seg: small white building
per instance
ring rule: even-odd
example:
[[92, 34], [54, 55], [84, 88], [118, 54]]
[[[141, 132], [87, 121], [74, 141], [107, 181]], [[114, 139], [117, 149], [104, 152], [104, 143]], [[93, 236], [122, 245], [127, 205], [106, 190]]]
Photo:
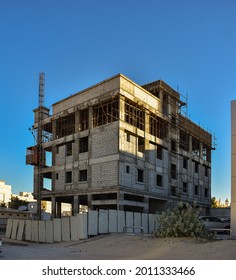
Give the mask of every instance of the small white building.
[[8, 207], [9, 202], [11, 201], [11, 197], [12, 189], [11, 185], [8, 185], [4, 182], [6, 181], [0, 180], [0, 204], [4, 204]]
[[30, 192], [19, 192], [18, 196], [17, 194], [12, 194], [13, 197], [17, 197], [19, 200], [23, 200], [29, 202], [36, 201], [34, 198], [32, 193]]

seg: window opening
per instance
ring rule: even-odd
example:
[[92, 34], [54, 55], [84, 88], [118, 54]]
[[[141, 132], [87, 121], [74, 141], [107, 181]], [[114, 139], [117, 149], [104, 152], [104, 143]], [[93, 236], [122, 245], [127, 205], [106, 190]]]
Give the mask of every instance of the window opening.
[[177, 196], [177, 188], [175, 186], [171, 186], [171, 196]]
[[199, 186], [197, 185], [195, 185], [195, 195], [199, 195]]
[[188, 184], [185, 182], [183, 182], [183, 193], [188, 193]]
[[162, 176], [158, 174], [156, 176], [156, 186], [160, 187], [164, 186], [162, 184]]
[[75, 114], [73, 113], [67, 116], [58, 118], [56, 121], [56, 138], [59, 138], [70, 135], [75, 133]]
[[70, 143], [66, 143], [65, 147], [66, 145], [66, 156], [71, 156], [72, 154], [72, 142], [68, 142]]
[[182, 130], [180, 130], [179, 136], [180, 134], [179, 145], [180, 149], [182, 149], [186, 151], [189, 151], [189, 134]]
[[171, 150], [172, 152], [176, 152], [176, 141], [172, 139], [171, 142]]
[[176, 179], [177, 176], [176, 171], [176, 165], [175, 164], [171, 164], [171, 177], [172, 179]]
[[142, 137], [138, 137], [138, 150], [139, 152], [144, 153], [145, 149], [145, 139]]
[[184, 169], [188, 169], [188, 160], [185, 156], [183, 159], [183, 167]]
[[200, 141], [197, 139], [193, 137], [192, 138], [192, 155], [199, 157], [200, 155]]
[[87, 181], [87, 169], [83, 170], [80, 170], [79, 173], [79, 181], [82, 182]]
[[84, 110], [80, 110], [79, 115], [79, 130], [82, 131], [87, 130], [89, 126], [89, 120], [88, 109], [82, 109]]
[[167, 137], [168, 126], [166, 121], [164, 120], [152, 113], [150, 113], [149, 118], [150, 124], [149, 129], [149, 133], [152, 135], [161, 139], [163, 139]]
[[79, 153], [89, 152], [88, 151], [88, 137], [82, 137], [84, 138], [80, 138], [79, 141]]
[[95, 127], [107, 124], [118, 120], [119, 118], [119, 102], [118, 98], [115, 98], [108, 101], [101, 103], [100, 104], [93, 107], [93, 127]]
[[203, 142], [203, 155], [202, 155], [204, 160], [210, 162], [211, 162], [211, 148], [205, 144]]
[[156, 149], [157, 153], [156, 151], [157, 160], [158, 159], [162, 160], [163, 156], [163, 150], [162, 146], [158, 145], [156, 145], [157, 148]]
[[65, 174], [65, 183], [72, 183], [72, 171], [67, 171]]
[[144, 171], [142, 169], [138, 169], [138, 179], [137, 177], [138, 181], [139, 182], [144, 182]]
[[125, 121], [130, 124], [142, 130], [144, 130], [145, 116], [145, 114], [142, 107], [136, 103], [126, 99], [125, 102]]

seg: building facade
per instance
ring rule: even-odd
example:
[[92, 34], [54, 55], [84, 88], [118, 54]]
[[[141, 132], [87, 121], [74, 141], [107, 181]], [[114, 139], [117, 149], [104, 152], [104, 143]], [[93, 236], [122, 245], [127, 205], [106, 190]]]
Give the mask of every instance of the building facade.
[[11, 200], [12, 189], [11, 185], [8, 185], [4, 182], [6, 181], [0, 180], [0, 204], [1, 204], [7, 207]]
[[[40, 195], [43, 200], [50, 200], [52, 204], [52, 212], [54, 217], [60, 216], [62, 202], [71, 203], [73, 215], [77, 213], [82, 209], [117, 209], [121, 210], [153, 213], [173, 207], [180, 201], [191, 204], [194, 202], [205, 211], [209, 210], [211, 203], [211, 165], [212, 135], [193, 122], [180, 111], [186, 104], [181, 99], [179, 93], [160, 80], [141, 86], [133, 82], [121, 73], [111, 78], [53, 104], [51, 116], [48, 108], [43, 107], [43, 169], [38, 168], [39, 160], [37, 146], [27, 148], [26, 164], [34, 165], [34, 194], [37, 199], [38, 194], [39, 172], [43, 175], [43, 185], [40, 189]], [[39, 120], [39, 107], [33, 111], [35, 115], [33, 129], [37, 131]]]

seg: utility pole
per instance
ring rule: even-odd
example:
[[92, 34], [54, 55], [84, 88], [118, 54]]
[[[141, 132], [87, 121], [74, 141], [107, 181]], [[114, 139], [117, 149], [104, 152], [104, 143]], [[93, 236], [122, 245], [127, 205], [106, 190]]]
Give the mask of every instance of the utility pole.
[[38, 159], [38, 168], [37, 189], [38, 194], [37, 199], [37, 212], [38, 220], [41, 220], [41, 194], [43, 187], [43, 173], [42, 173], [44, 165], [43, 143], [43, 123], [44, 103], [44, 89], [45, 77], [44, 73], [41, 72], [39, 75], [39, 88], [38, 109], [38, 122], [37, 139]]

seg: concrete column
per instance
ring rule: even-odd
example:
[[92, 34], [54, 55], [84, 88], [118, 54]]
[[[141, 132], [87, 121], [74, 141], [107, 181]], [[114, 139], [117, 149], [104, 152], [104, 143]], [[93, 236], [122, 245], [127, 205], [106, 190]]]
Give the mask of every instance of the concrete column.
[[56, 199], [57, 198], [53, 197], [51, 199], [51, 209], [52, 217], [55, 218], [56, 218]]
[[52, 200], [52, 204], [51, 208], [52, 206], [51, 212], [52, 210], [52, 217], [55, 218], [60, 218], [61, 216], [61, 202], [58, 202], [56, 198], [57, 197], [52, 197], [51, 202]]
[[93, 109], [94, 108], [90, 107], [89, 107], [88, 111], [89, 109], [88, 114], [88, 121], [89, 119], [88, 125], [89, 129], [92, 129], [93, 127], [93, 121], [92, 123], [93, 119]]
[[[92, 154], [92, 144], [93, 146], [92, 140], [92, 136], [90, 132], [93, 127], [93, 108], [91, 107], [89, 107], [88, 116], [89, 121], [88, 122], [89, 129], [88, 142], [88, 157], [87, 174], [87, 180], [88, 188], [92, 188], [92, 171], [90, 163], [90, 159], [91, 159], [93, 155]], [[91, 207], [91, 195], [90, 197], [90, 205]], [[90, 207], [88, 208], [90, 209]], [[89, 199], [88, 200], [89, 202]]]
[[202, 158], [203, 158], [203, 144], [204, 143], [200, 142], [200, 146], [199, 157]]
[[149, 213], [149, 197], [145, 196], [144, 195], [143, 201], [145, 204], [143, 210], [144, 213]]
[[73, 198], [72, 211], [72, 215], [77, 215], [75, 214], [79, 213], [79, 196], [78, 195], [74, 195]]
[[119, 118], [120, 120], [125, 121], [125, 102], [124, 97], [120, 97], [119, 102]]
[[56, 205], [56, 209], [57, 211], [56, 216], [59, 218], [61, 218], [61, 202], [57, 201]]
[[75, 111], [75, 133], [79, 132], [80, 129], [79, 125], [80, 121], [80, 115], [78, 110], [76, 113]]
[[117, 210], [119, 210], [123, 211], [124, 210], [124, 206], [123, 202], [124, 200], [124, 192], [118, 192], [117, 195]]
[[189, 152], [192, 156], [192, 137], [190, 134], [189, 139]]
[[232, 229], [231, 237], [232, 239], [236, 239], [236, 100], [232, 101], [231, 102], [231, 231]]
[[91, 199], [92, 201], [92, 195], [90, 194], [88, 194], [87, 197], [88, 209], [91, 210], [92, 210]]

